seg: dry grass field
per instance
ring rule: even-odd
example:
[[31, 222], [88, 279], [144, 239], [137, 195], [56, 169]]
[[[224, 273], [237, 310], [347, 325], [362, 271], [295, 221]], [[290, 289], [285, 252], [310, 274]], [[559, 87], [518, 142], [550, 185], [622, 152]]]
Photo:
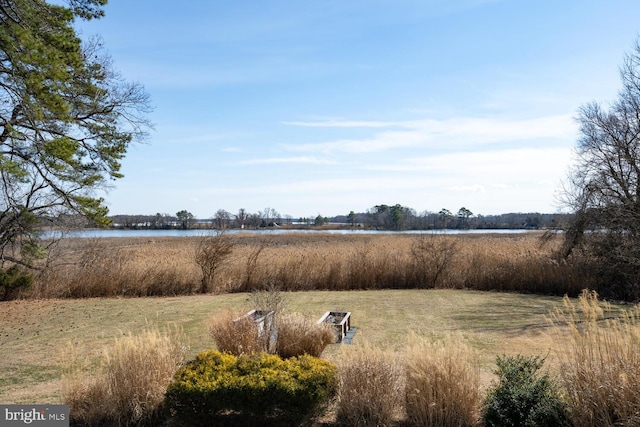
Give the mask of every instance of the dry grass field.
[[[560, 238], [543, 244], [538, 233], [503, 235], [349, 235], [318, 233], [307, 234], [296, 233], [267, 236], [247, 233], [223, 235], [230, 253], [222, 257], [222, 246], [215, 236], [196, 237], [75, 239], [63, 240], [48, 260], [49, 268], [22, 297], [33, 298], [59, 298], [161, 296], [190, 295], [204, 290], [215, 293], [244, 292], [274, 286], [287, 291], [451, 288], [458, 289], [493, 290], [576, 296], [584, 287], [590, 287], [588, 276], [579, 266], [557, 262], [553, 256]], [[195, 254], [202, 246], [208, 250], [204, 256], [207, 284], [203, 286], [204, 270]]]

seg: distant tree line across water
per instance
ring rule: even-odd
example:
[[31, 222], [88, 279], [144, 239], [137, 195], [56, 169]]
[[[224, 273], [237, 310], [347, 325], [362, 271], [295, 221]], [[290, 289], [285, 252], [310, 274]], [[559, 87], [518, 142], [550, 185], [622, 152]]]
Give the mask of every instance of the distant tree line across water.
[[570, 215], [559, 213], [554, 214], [536, 213], [508, 213], [496, 215], [476, 215], [464, 206], [455, 212], [443, 208], [438, 212], [425, 211], [418, 214], [414, 209], [397, 204], [393, 205], [380, 204], [360, 213], [351, 211], [347, 214], [328, 217], [319, 214], [316, 216], [295, 218], [290, 215], [282, 215], [273, 208], [269, 208], [253, 213], [240, 208], [236, 214], [221, 209], [209, 218], [197, 218], [186, 210], [181, 210], [174, 215], [157, 213], [153, 215], [118, 215], [110, 216], [112, 228], [131, 229], [249, 229], [275, 227], [304, 228], [321, 227], [361, 228], [366, 229], [391, 230], [468, 229], [557, 229]]

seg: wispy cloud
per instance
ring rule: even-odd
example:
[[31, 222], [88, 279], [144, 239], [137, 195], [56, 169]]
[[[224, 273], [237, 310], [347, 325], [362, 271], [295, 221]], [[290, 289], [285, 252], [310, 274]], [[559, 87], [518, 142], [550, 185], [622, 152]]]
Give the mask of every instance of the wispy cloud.
[[346, 121], [336, 120], [312, 122], [284, 122], [291, 125], [311, 127], [375, 128], [396, 127], [401, 129], [378, 132], [369, 137], [358, 139], [342, 139], [317, 143], [295, 144], [282, 144], [286, 150], [300, 152], [341, 153], [356, 153], [379, 152], [399, 148], [416, 147], [446, 149], [461, 149], [490, 144], [552, 138], [557, 139], [572, 138], [576, 131], [576, 125], [570, 115], [554, 115], [529, 119], [519, 119], [488, 117], [483, 118], [463, 117], [442, 120], [428, 119], [398, 122], [360, 121]]
[[563, 147], [535, 148], [524, 147], [516, 149], [456, 152], [400, 159], [390, 163], [363, 166], [362, 169], [393, 173], [428, 173], [432, 176], [438, 176], [442, 175], [462, 177], [492, 177], [493, 181], [508, 179], [515, 180], [525, 179], [534, 175], [536, 181], [541, 181], [549, 177], [556, 177], [563, 172], [571, 161], [572, 149]]
[[377, 192], [386, 190], [413, 189], [423, 187], [424, 183], [402, 177], [386, 178], [362, 177], [364, 178], [343, 178], [290, 181], [283, 181], [244, 186], [212, 187], [207, 187], [203, 189], [209, 195], [232, 194], [260, 194], [298, 196], [310, 195], [315, 196], [323, 195], [352, 194], [360, 192]]
[[283, 148], [288, 151], [299, 152], [314, 152], [326, 154], [343, 153], [368, 153], [385, 151], [390, 149], [412, 147], [418, 146], [425, 142], [424, 137], [419, 132], [411, 131], [399, 131], [395, 132], [382, 132], [370, 138], [358, 139], [342, 139], [326, 142], [318, 143], [296, 144], [282, 144]]
[[226, 141], [252, 137], [255, 134], [245, 131], [212, 132], [205, 128], [194, 128], [178, 126], [166, 130], [163, 126], [158, 130], [158, 134], [163, 136], [161, 140], [167, 144], [179, 145], [190, 144], [208, 144], [220, 141]]
[[331, 164], [335, 162], [325, 159], [321, 159], [314, 157], [304, 157], [291, 157], [269, 158], [262, 158], [250, 159], [241, 161], [234, 163], [237, 165], [248, 165], [271, 164], [280, 164], [284, 163], [295, 164]]
[[244, 150], [239, 147], [225, 147], [220, 150], [221, 151], [227, 153], [240, 153]]
[[484, 193], [486, 190], [485, 186], [477, 184], [473, 185], [453, 186], [452, 186], [445, 189], [450, 191], [469, 192], [477, 192]]
[[286, 121], [282, 124], [293, 126], [310, 127], [326, 127], [349, 128], [379, 128], [395, 126], [404, 126], [403, 122], [372, 121], [342, 120], [325, 120], [323, 121]]

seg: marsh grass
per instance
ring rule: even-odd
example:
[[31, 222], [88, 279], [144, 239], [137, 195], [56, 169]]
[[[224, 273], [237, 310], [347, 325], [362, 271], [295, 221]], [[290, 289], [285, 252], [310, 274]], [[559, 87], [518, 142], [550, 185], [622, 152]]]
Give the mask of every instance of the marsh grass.
[[395, 352], [368, 344], [344, 347], [337, 358], [340, 380], [336, 413], [336, 420], [341, 425], [366, 427], [371, 426], [389, 426], [402, 417], [403, 404], [402, 400], [403, 392], [402, 367]]
[[237, 356], [243, 354], [251, 354], [266, 351], [268, 342], [268, 334], [259, 334], [258, 325], [249, 317], [245, 317], [243, 313], [228, 311], [214, 316], [210, 319], [209, 328], [210, 334], [220, 352], [226, 352]]
[[241, 313], [228, 311], [211, 317], [209, 324], [210, 335], [213, 339], [219, 351], [230, 353], [237, 356], [243, 354], [252, 354], [262, 352], [274, 352], [283, 358], [288, 358], [307, 354], [318, 358], [328, 345], [335, 343], [335, 336], [332, 326], [324, 323], [319, 324], [309, 316], [299, 313], [280, 313], [275, 316], [272, 326], [266, 324], [261, 331], [252, 318], [245, 316]]
[[47, 267], [37, 279], [28, 295], [37, 298], [64, 298], [164, 296], [187, 295], [195, 292], [200, 285], [201, 277], [198, 267], [193, 260], [193, 242], [165, 239], [157, 241], [141, 239], [64, 239], [50, 256]]
[[411, 425], [440, 427], [455, 426], [475, 426], [479, 424], [482, 396], [480, 386], [480, 372], [477, 356], [460, 336], [452, 336], [442, 340], [430, 339], [411, 334], [406, 355], [406, 397], [405, 402], [407, 417]]
[[[442, 288], [510, 291], [545, 294], [577, 296], [586, 287], [594, 288], [594, 280], [580, 264], [555, 261], [554, 254], [560, 238], [552, 239], [543, 246], [539, 234], [451, 236], [413, 235], [362, 235], [298, 234], [273, 235], [267, 240], [252, 234], [225, 235], [234, 249], [223, 264], [217, 262], [215, 273], [215, 292], [247, 292], [274, 286], [284, 291], [401, 289]], [[150, 239], [138, 238], [98, 239], [71, 239], [63, 241], [57, 248], [43, 274], [35, 278], [34, 285], [22, 297], [47, 298], [69, 298], [119, 296], [129, 297], [189, 295], [202, 289], [202, 272], [194, 259], [194, 246], [202, 239], [196, 237]]]
[[82, 362], [70, 357], [67, 373], [63, 380], [63, 401], [70, 406], [71, 421], [83, 425], [102, 425], [106, 424], [125, 425], [152, 425], [161, 414], [165, 393], [177, 369], [185, 362], [187, 349], [177, 332], [161, 332], [156, 329], [148, 329], [139, 335], [128, 335], [117, 339], [105, 353], [97, 374], [83, 371], [78, 369]]
[[[640, 307], [636, 306], [629, 310], [613, 310], [612, 306], [599, 300], [596, 293], [586, 291], [581, 294], [578, 305], [565, 297], [563, 308], [557, 309], [552, 318], [555, 328], [555, 333], [561, 378], [569, 400], [572, 420], [574, 425], [587, 426], [603, 426], [636, 425], [640, 424], [640, 330]], [[569, 333], [565, 333], [568, 325]]]
[[328, 345], [335, 343], [335, 335], [331, 325], [324, 323], [318, 324], [311, 316], [298, 313], [288, 313], [277, 317], [277, 329], [276, 352], [280, 357], [287, 358], [307, 354], [315, 357], [319, 357]]

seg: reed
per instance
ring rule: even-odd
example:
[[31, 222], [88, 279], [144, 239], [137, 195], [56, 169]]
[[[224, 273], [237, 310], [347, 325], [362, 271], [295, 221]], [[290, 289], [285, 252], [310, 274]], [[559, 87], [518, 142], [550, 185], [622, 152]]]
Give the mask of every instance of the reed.
[[243, 354], [251, 354], [266, 351], [268, 343], [268, 334], [260, 334], [258, 327], [250, 317], [245, 317], [240, 313], [228, 311], [214, 316], [210, 319], [209, 328], [210, 334], [216, 343], [217, 349], [221, 352], [226, 352], [237, 356]]
[[[542, 247], [539, 234], [513, 235], [460, 235], [454, 236], [293, 234], [271, 236], [268, 240], [253, 234], [226, 235], [233, 250], [222, 263], [215, 264], [215, 292], [243, 292], [275, 287], [285, 291], [328, 290], [445, 288], [508, 291], [577, 296], [584, 287], [594, 288], [595, 281], [581, 263], [558, 262], [554, 257], [554, 252], [559, 243], [559, 237]], [[134, 239], [70, 239], [62, 242], [41, 275], [35, 278], [33, 286], [21, 297], [48, 298], [167, 296], [191, 294], [203, 289], [201, 284], [207, 281], [195, 255], [201, 238]]]
[[336, 414], [336, 421], [341, 425], [366, 427], [371, 426], [390, 426], [402, 416], [402, 396], [403, 392], [402, 369], [397, 357], [396, 353], [367, 344], [358, 346], [351, 346], [343, 349], [337, 359], [340, 381]]
[[68, 374], [63, 380], [63, 401], [70, 406], [71, 422], [83, 425], [152, 425], [162, 414], [165, 392], [177, 369], [186, 361], [186, 346], [180, 342], [179, 334], [173, 333], [161, 332], [156, 329], [149, 329], [137, 336], [129, 335], [116, 339], [112, 347], [105, 353], [99, 373], [88, 374], [78, 369], [77, 361], [72, 358], [68, 369]]
[[331, 326], [325, 323], [319, 324], [308, 316], [298, 313], [289, 313], [277, 317], [277, 330], [276, 353], [281, 357], [286, 358], [298, 356], [306, 354], [316, 357], [320, 356], [327, 345], [335, 343], [335, 337], [334, 332]]
[[[565, 298], [563, 308], [556, 311], [552, 319], [555, 326], [557, 350], [559, 357], [560, 374], [569, 403], [573, 424], [583, 426], [603, 426], [636, 425], [640, 422], [640, 345], [640, 307], [636, 306], [631, 310], [614, 311], [610, 305], [599, 300], [595, 292], [584, 291], [580, 297], [578, 305]], [[570, 331], [567, 337], [567, 325]]]
[[407, 417], [411, 425], [430, 426], [436, 427], [473, 426], [479, 425], [481, 400], [480, 379], [480, 371], [476, 356], [460, 337], [453, 337], [443, 341], [431, 340], [412, 335], [409, 339], [409, 344], [406, 356], [406, 407]]

